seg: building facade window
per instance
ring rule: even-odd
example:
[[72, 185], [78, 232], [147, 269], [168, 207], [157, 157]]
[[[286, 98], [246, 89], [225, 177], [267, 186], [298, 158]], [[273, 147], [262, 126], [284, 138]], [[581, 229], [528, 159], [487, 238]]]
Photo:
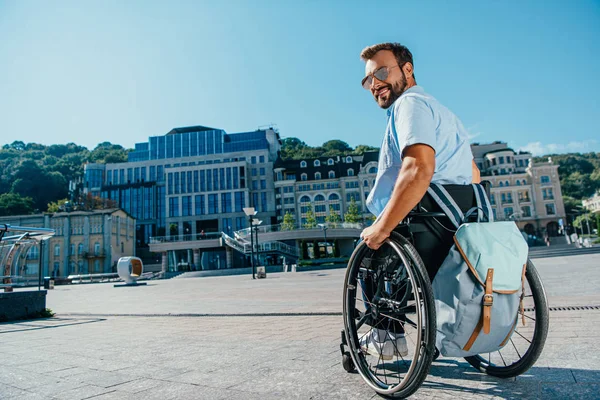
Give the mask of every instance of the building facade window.
[[321, 174], [320, 172], [316, 172], [315, 175], [315, 180], [320, 180], [321, 178]]
[[54, 255], [55, 257], [59, 257], [60, 255], [60, 245], [56, 244], [54, 247]]
[[354, 169], [351, 168], [347, 170], [347, 175], [350, 176], [354, 176]]
[[190, 196], [183, 196], [182, 199], [182, 216], [191, 216], [192, 214], [192, 197]]
[[306, 168], [307, 166], [307, 165], [306, 161], [301, 161], [300, 164], [300, 168]]
[[315, 160], [314, 161], [314, 166], [316, 167], [320, 167], [320, 165], [321, 165], [319, 160], [317, 159]]
[[205, 211], [205, 196], [203, 195], [196, 195], [195, 198], [195, 215], [204, 215]]
[[334, 179], [335, 177], [335, 172], [333, 171], [329, 171], [328, 174], [328, 178], [330, 179]]
[[306, 173], [302, 173], [301, 176], [301, 181], [307, 181], [307, 175]]
[[330, 158], [329, 160], [328, 158], [327, 164], [330, 165], [334, 165], [334, 160]]
[[556, 213], [555, 207], [554, 203], [547, 203], [549, 204], [545, 204], [546, 212], [547, 215], [555, 215]]
[[209, 194], [208, 197], [208, 214], [217, 214], [218, 212], [218, 195], [216, 194]]
[[179, 198], [177, 197], [173, 197], [169, 198], [169, 217], [177, 217], [180, 215], [179, 210]]
[[242, 212], [245, 207], [245, 196], [244, 192], [235, 192], [235, 208], [236, 212]]

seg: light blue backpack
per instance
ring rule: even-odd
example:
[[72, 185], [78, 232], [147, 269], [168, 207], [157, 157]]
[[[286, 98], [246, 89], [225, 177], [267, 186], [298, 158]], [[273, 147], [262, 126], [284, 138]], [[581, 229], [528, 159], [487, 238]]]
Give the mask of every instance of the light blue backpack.
[[[442, 185], [432, 184], [428, 192], [457, 228], [454, 237], [454, 244], [439, 270], [432, 283], [437, 315], [437, 327], [436, 346], [443, 356], [460, 357], [497, 351], [507, 343], [515, 329], [518, 318], [519, 307], [522, 307], [524, 278], [528, 254], [528, 246], [515, 223], [511, 221], [494, 222], [492, 210], [488, 198], [481, 185], [473, 185], [478, 206], [464, 215]], [[464, 222], [477, 211], [477, 222]]]

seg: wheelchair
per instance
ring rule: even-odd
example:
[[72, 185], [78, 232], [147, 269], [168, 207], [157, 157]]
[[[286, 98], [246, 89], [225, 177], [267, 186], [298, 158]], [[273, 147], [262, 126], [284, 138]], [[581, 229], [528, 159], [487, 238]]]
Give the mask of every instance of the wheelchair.
[[[440, 354], [435, 347], [436, 337], [436, 312], [430, 278], [421, 258], [415, 248], [407, 238], [394, 231], [379, 250], [373, 251], [362, 242], [358, 244], [349, 260], [344, 282], [343, 303], [343, 324], [341, 350], [343, 368], [348, 372], [357, 371], [367, 384], [381, 396], [391, 398], [405, 398], [416, 392], [426, 378], [432, 363]], [[524, 307], [520, 308], [516, 330], [504, 347], [494, 353], [465, 357], [466, 361], [481, 372], [495, 377], [508, 378], [523, 374], [536, 362], [543, 349], [548, 330], [549, 314], [547, 299], [539, 274], [532, 262], [528, 259], [524, 289]], [[360, 341], [375, 328], [384, 331], [395, 348], [395, 342], [390, 339], [398, 330], [398, 326], [402, 328], [408, 349], [408, 355], [402, 355], [405, 351], [394, 351], [391, 357], [372, 355], [361, 349]], [[446, 216], [442, 213], [412, 211], [408, 217], [434, 218]], [[381, 251], [393, 255], [393, 262], [379, 263], [372, 262]]]

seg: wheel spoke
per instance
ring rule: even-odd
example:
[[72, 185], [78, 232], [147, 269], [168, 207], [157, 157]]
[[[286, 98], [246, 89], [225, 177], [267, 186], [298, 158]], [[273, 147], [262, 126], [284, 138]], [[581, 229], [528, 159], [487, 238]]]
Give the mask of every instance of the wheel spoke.
[[522, 358], [512, 339], [511, 337], [510, 341], [513, 346], [513, 347], [517, 353], [517, 355], [520, 357], [518, 358]]
[[532, 343], [529, 339], [525, 338], [522, 334], [515, 330], [515, 334], [516, 333], [520, 336], [530, 344]]

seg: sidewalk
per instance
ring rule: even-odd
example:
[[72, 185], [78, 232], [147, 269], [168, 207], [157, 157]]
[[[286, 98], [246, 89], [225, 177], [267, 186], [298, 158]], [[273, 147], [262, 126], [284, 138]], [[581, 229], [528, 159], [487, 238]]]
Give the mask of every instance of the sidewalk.
[[[0, 399], [296, 399], [378, 399], [357, 374], [348, 374], [342, 369], [339, 348], [341, 297], [343, 270], [333, 270], [322, 273], [272, 274], [265, 280], [252, 281], [249, 277], [200, 278], [162, 281], [145, 288], [114, 288], [109, 284], [60, 287], [49, 293], [48, 303], [57, 313], [57, 318], [0, 325]], [[600, 325], [600, 310], [551, 312], [550, 332], [542, 357], [527, 374], [511, 380], [502, 380], [481, 374], [461, 359], [441, 359], [434, 363], [427, 380], [414, 399], [553, 398], [596, 399], [600, 388], [600, 347], [597, 330]], [[580, 305], [600, 305], [599, 272], [600, 255], [535, 260], [546, 284], [551, 306], [559, 306], [558, 300]], [[568, 277], [582, 277], [574, 282]], [[168, 316], [185, 313], [191, 316]], [[201, 316], [215, 313], [223, 316]]]

